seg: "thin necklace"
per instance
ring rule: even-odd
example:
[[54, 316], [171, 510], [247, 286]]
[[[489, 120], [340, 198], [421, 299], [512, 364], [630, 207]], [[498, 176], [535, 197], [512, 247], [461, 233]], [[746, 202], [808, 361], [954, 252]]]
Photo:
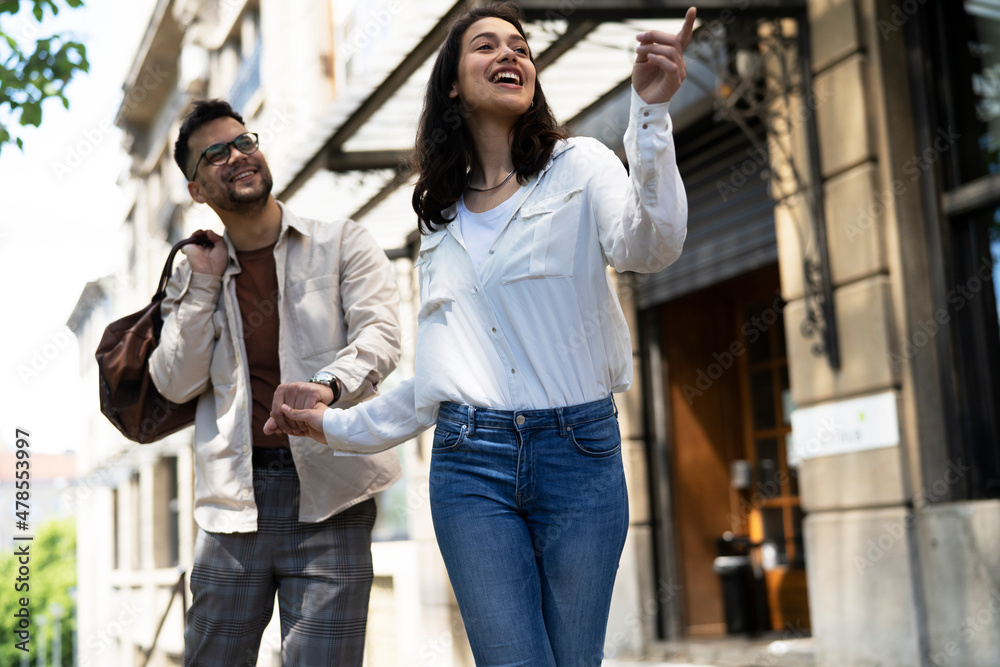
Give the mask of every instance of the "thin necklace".
[[467, 189], [479, 192], [489, 192], [497, 189], [504, 185], [513, 175], [516, 170], [516, 166], [500, 183], [495, 186], [488, 188], [478, 188], [467, 185]]

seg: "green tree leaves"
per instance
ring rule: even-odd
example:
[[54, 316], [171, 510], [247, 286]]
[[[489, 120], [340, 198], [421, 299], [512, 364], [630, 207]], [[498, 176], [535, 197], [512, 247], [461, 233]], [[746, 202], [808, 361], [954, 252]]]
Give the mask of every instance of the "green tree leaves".
[[55, 16], [60, 10], [60, 3], [74, 9], [83, 5], [82, 0], [31, 0], [23, 3], [19, 0], [0, 0], [0, 153], [5, 145], [12, 142], [23, 149], [23, 140], [14, 134], [17, 125], [38, 127], [42, 121], [42, 103], [49, 98], [58, 98], [67, 109], [69, 102], [64, 89], [78, 72], [87, 72], [89, 68], [85, 45], [58, 34], [34, 39], [36, 30], [24, 30], [21, 35], [11, 34], [4, 29], [4, 20], [16, 16], [24, 6], [31, 5], [31, 12], [36, 22], [41, 23], [48, 9]]
[[[41, 526], [34, 540], [15, 542], [0, 554], [0, 607], [4, 612], [0, 617], [0, 635], [5, 639], [0, 644], [0, 665], [19, 666], [23, 652], [15, 645], [22, 640], [16, 633], [20, 628], [19, 618], [14, 615], [18, 610], [27, 609], [26, 617], [30, 619], [30, 638], [26, 647], [30, 649], [30, 663], [34, 664], [40, 643], [46, 642], [47, 654], [51, 657], [54, 628], [52, 622], [54, 613], [61, 613], [60, 631], [63, 666], [72, 664], [73, 635], [76, 625], [76, 604], [73, 594], [76, 584], [76, 541], [75, 520], [69, 518], [51, 520]], [[27, 549], [28, 553], [19, 557], [15, 553], [18, 548]]]

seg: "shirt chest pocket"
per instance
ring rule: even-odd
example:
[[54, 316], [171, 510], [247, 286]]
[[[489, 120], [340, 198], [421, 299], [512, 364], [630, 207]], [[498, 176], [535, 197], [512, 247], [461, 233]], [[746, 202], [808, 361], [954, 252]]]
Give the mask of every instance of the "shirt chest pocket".
[[513, 221], [507, 230], [507, 237], [504, 241], [506, 257], [501, 276], [502, 285], [526, 279], [573, 277], [577, 240], [583, 216], [583, 204], [582, 187], [550, 196], [521, 208], [518, 220]]
[[286, 290], [286, 296], [294, 325], [294, 330], [288, 332], [296, 341], [301, 355], [305, 358], [340, 350], [346, 345], [343, 321], [339, 315], [341, 308], [339, 300], [339, 275], [326, 275], [312, 278], [299, 283], [289, 284]]
[[453, 268], [437, 249], [444, 237], [444, 232], [423, 238], [420, 251], [414, 268], [418, 271], [418, 276], [420, 291], [420, 309], [417, 317], [418, 323], [434, 318], [441, 319], [455, 300], [453, 292], [454, 284], [458, 277], [449, 273]]

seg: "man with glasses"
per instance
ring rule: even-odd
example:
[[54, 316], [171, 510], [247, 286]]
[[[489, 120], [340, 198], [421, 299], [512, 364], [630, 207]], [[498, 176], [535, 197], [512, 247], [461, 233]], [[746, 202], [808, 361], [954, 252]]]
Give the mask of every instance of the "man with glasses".
[[394, 453], [367, 457], [343, 457], [305, 437], [266, 435], [262, 427], [270, 415], [282, 421], [281, 404], [350, 406], [374, 395], [381, 380], [393, 370], [399, 358], [398, 294], [388, 258], [364, 227], [350, 220], [324, 223], [298, 218], [271, 194], [272, 178], [256, 134], [248, 131], [241, 116], [224, 100], [197, 101], [181, 125], [174, 153], [193, 200], [214, 210], [225, 229], [223, 236], [205, 230], [212, 247], [185, 246], [186, 260], [174, 272], [163, 304], [161, 340], [149, 363], [153, 381], [164, 396], [179, 403], [199, 397], [194, 439], [194, 517], [199, 527], [190, 582], [192, 597], [185, 628], [185, 666], [218, 667], [256, 664], [263, 631], [271, 617], [276, 592], [281, 620], [282, 665], [361, 665], [372, 577], [371, 533], [376, 511], [373, 496], [400, 478], [399, 464]]

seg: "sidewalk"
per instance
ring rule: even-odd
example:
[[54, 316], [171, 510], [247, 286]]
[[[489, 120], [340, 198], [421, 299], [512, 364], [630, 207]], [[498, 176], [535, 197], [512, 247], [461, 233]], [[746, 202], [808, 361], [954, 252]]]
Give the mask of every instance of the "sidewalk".
[[812, 638], [800, 638], [788, 639], [776, 634], [772, 637], [731, 637], [707, 640], [688, 640], [667, 643], [657, 648], [656, 654], [644, 659], [634, 660], [621, 659], [604, 661], [602, 667], [814, 667], [815, 661]]

